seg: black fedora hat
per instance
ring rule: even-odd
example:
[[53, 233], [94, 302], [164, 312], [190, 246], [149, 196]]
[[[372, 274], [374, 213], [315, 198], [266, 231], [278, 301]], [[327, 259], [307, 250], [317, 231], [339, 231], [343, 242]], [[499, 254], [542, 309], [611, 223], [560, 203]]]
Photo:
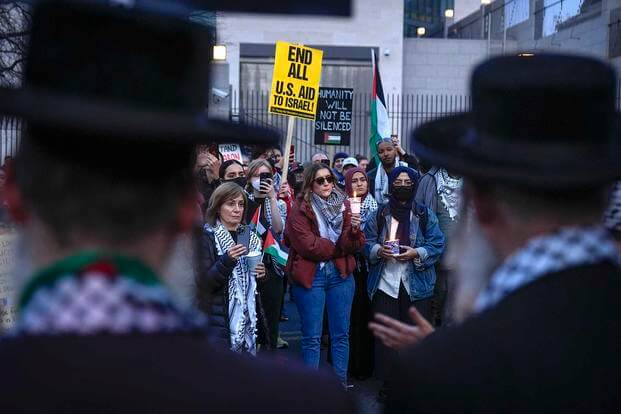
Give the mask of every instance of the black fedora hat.
[[176, 16], [162, 15], [147, 11], [95, 3], [68, 1], [40, 1], [34, 5], [30, 41], [22, 85], [19, 89], [0, 88], [0, 114], [20, 117], [38, 129], [51, 128], [68, 132], [68, 136], [80, 136], [85, 133], [97, 137], [105, 137], [103, 144], [125, 143], [162, 144], [185, 146], [211, 141], [253, 144], [279, 141], [279, 135], [273, 130], [208, 119], [206, 111], [211, 90], [209, 81], [212, 32], [207, 28]]
[[471, 80], [472, 107], [470, 112], [438, 119], [427, 123], [414, 130], [411, 141], [415, 154], [427, 164], [445, 168], [468, 177], [542, 189], [558, 189], [595, 186], [621, 178], [619, 114], [615, 110], [616, 77], [613, 69], [598, 60], [584, 57], [548, 54], [530, 57], [510, 56], [493, 58], [481, 64], [474, 70]]

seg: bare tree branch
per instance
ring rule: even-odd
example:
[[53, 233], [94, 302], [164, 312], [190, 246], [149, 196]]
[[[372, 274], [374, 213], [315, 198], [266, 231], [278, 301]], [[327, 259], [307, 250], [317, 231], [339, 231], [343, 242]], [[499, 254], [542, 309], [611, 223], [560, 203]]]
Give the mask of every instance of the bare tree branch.
[[29, 5], [22, 1], [15, 1], [9, 2], [0, 0], [0, 86], [18, 86], [21, 80], [27, 41], [29, 34], [31, 18]]

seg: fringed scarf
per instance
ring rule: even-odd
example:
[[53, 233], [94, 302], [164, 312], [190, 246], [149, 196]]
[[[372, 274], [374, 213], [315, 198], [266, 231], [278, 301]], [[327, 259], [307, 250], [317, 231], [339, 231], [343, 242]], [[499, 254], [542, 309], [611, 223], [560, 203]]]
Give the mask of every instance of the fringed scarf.
[[[238, 352], [248, 352], [256, 356], [257, 319], [256, 306], [256, 294], [257, 290], [256, 279], [250, 275], [246, 258], [242, 256], [233, 270], [229, 283], [229, 301], [228, 308], [230, 339], [231, 350]], [[213, 232], [218, 256], [226, 254], [230, 248], [236, 244], [230, 233], [220, 222], [214, 227], [207, 230]], [[252, 232], [248, 252], [261, 251], [261, 240]]]

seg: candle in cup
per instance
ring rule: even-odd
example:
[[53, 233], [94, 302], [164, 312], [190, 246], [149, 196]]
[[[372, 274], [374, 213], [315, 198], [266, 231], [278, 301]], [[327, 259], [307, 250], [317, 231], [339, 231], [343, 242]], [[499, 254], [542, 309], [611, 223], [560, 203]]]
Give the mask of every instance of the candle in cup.
[[391, 250], [391, 254], [396, 255], [400, 254], [400, 250], [399, 239], [395, 239], [391, 240], [386, 240], [383, 244]]
[[350, 205], [352, 214], [360, 214], [361, 208], [361, 199], [360, 197], [356, 197], [356, 193], [354, 191], [354, 197], [349, 198]]

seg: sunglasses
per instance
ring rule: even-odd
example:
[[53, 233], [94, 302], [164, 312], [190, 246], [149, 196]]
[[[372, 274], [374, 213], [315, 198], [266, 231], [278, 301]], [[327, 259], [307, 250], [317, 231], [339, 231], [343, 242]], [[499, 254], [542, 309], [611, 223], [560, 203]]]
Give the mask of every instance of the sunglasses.
[[319, 185], [324, 185], [324, 183], [332, 184], [334, 182], [334, 178], [331, 174], [330, 176], [323, 177], [319, 177], [314, 179], [314, 182]]

